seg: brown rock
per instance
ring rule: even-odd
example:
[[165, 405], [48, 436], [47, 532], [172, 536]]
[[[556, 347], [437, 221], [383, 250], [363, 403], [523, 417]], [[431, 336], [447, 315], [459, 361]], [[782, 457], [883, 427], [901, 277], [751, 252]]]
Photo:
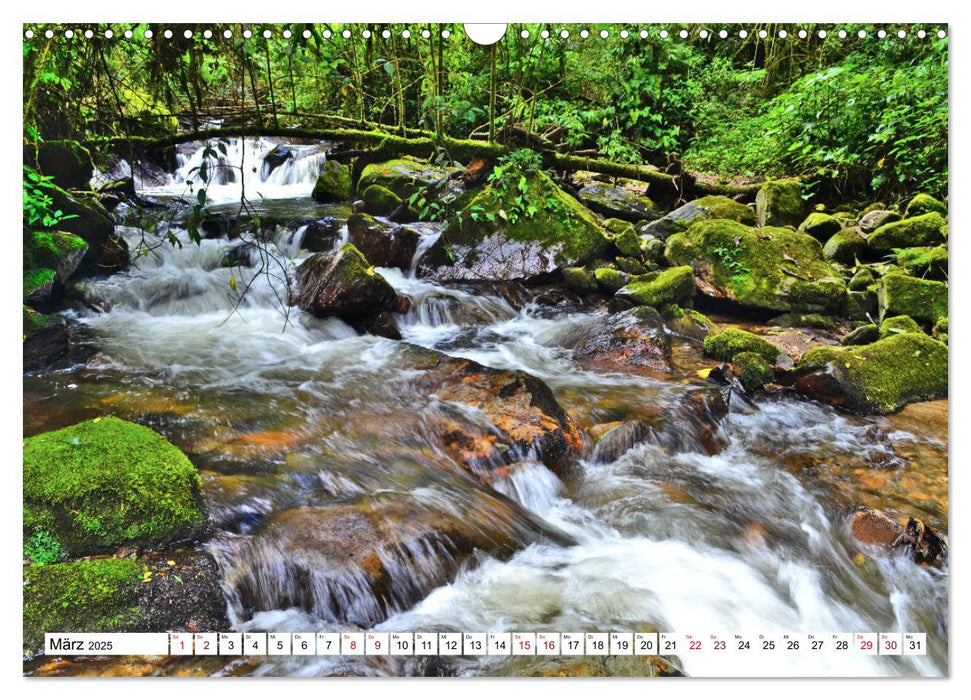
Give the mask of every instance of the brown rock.
[[851, 532], [858, 541], [864, 544], [889, 546], [893, 543], [900, 531], [900, 524], [881, 511], [867, 508], [856, 512], [851, 521]]

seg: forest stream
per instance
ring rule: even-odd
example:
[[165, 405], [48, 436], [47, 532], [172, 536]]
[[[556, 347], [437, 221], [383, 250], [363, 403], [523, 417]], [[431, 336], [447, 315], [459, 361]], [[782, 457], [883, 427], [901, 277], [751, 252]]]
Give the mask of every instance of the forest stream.
[[[301, 246], [309, 220], [346, 220], [351, 204], [319, 204], [310, 197], [324, 153], [296, 145], [293, 158], [273, 169], [261, 167], [271, 140], [232, 141], [226, 158], [237, 167], [246, 152], [241, 179], [208, 186], [211, 211], [235, 213], [244, 194], [265, 221], [277, 222], [268, 239], [269, 268], [222, 266], [225, 255], [240, 242], [215, 235], [194, 243], [185, 228], [186, 178], [203, 156], [187, 148], [165, 184], [138, 183], [138, 196], [162, 204], [170, 222], [149, 232], [121, 207], [114, 218], [130, 249], [149, 248], [127, 271], [85, 281], [86, 304], [68, 312], [94, 351], [89, 360], [66, 369], [31, 372], [24, 376], [25, 437], [111, 414], [152, 427], [188, 455], [200, 472], [211, 525], [197, 546], [215, 558], [231, 624], [236, 631], [657, 631], [747, 633], [927, 631], [927, 656], [751, 656], [683, 655], [676, 657], [311, 657], [106, 659], [54, 663], [43, 655], [24, 668], [28, 673], [78, 675], [553, 675], [585, 665], [595, 674], [721, 676], [932, 676], [947, 674], [948, 575], [946, 568], [922, 567], [895, 552], [854, 542], [848, 520], [861, 505], [917, 516], [947, 535], [947, 400], [911, 404], [892, 416], [858, 417], [782, 390], [750, 400], [704, 377], [718, 363], [703, 355], [698, 342], [672, 333], [673, 372], [647, 372], [582, 361], [575, 348], [611, 311], [544, 287], [511, 283], [438, 283], [416, 274], [420, 260], [441, 233], [439, 223], [416, 224], [421, 238], [410, 269], [376, 269], [411, 305], [394, 314], [402, 340], [360, 334], [344, 322], [283, 305], [295, 268], [310, 255]], [[426, 380], [452, 359], [539, 378], [579, 428], [577, 456], [557, 469], [533, 452], [504, 456], [501, 465], [484, 452], [496, 430], [492, 413], [455, 401]], [[615, 425], [673, 415], [650, 439], [600, 440]], [[450, 443], [443, 425], [482, 438], [472, 447]], [[711, 312], [720, 325], [751, 328], [757, 321]], [[247, 291], [234, 311], [230, 288]], [[334, 247], [348, 238], [343, 224]]]

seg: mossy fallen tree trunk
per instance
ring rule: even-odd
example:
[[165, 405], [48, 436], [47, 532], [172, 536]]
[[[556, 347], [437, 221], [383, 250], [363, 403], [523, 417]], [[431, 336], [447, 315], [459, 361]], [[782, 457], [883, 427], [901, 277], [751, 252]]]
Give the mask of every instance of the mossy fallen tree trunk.
[[[438, 149], [444, 149], [452, 160], [466, 162], [479, 157], [496, 158], [515, 150], [515, 146], [494, 142], [446, 137], [439, 139], [428, 136], [403, 137], [376, 129], [368, 130], [337, 126], [293, 127], [242, 125], [194, 131], [153, 138], [133, 136], [92, 139], [84, 142], [88, 148], [111, 152], [121, 157], [136, 158], [184, 143], [214, 139], [261, 136], [331, 140], [354, 146], [358, 149], [334, 154], [332, 158], [339, 161], [359, 156], [370, 163], [408, 155], [425, 158], [433, 157]], [[599, 159], [558, 153], [550, 150], [536, 150], [542, 156], [545, 167], [563, 171], [585, 170], [609, 176], [627, 178], [647, 183], [657, 189], [676, 190], [674, 176], [647, 166], [618, 163]], [[754, 194], [760, 185], [740, 185], [700, 182], [689, 175], [684, 184], [690, 189], [686, 194], [697, 195], [716, 194], [728, 196]]]

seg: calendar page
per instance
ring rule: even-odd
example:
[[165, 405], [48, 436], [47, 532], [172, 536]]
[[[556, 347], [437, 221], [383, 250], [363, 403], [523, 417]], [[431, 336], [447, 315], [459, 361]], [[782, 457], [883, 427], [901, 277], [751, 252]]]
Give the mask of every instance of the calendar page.
[[24, 676], [541, 677], [938, 677], [949, 675], [948, 362], [948, 24], [690, 23], [385, 24], [69, 23], [22, 24], [23, 249], [22, 667]]

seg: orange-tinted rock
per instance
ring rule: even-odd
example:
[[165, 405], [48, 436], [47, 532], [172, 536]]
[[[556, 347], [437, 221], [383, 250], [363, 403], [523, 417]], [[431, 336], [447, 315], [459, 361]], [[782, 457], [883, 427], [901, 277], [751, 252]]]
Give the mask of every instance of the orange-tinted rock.
[[851, 531], [854, 537], [863, 544], [890, 546], [899, 534], [900, 526], [895, 520], [881, 511], [867, 508], [856, 512], [851, 520]]
[[583, 368], [598, 371], [623, 371], [627, 372], [668, 373], [672, 371], [671, 360], [671, 342], [660, 316], [652, 307], [642, 306], [609, 316], [592, 325], [572, 346], [575, 359]]

